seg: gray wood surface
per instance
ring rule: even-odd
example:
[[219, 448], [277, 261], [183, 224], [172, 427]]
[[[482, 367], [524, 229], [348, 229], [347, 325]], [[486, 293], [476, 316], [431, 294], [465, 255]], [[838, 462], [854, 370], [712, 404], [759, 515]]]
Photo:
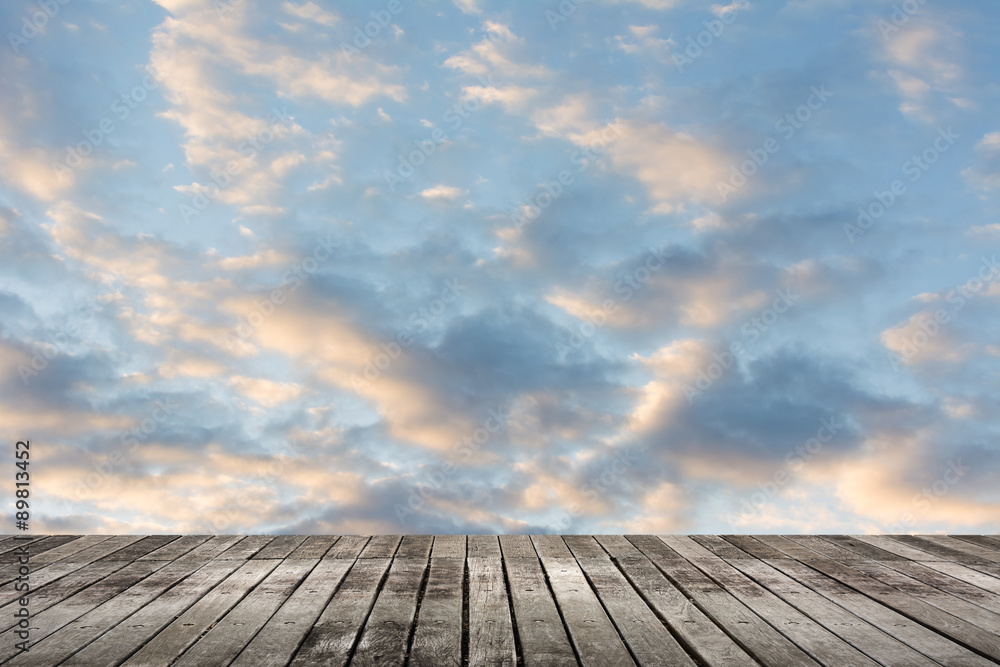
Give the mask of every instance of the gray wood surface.
[[981, 667], [1000, 664], [1000, 537], [985, 535], [377, 535], [373, 536], [301, 535], [31, 535], [30, 652], [19, 652], [14, 612], [20, 608], [16, 535], [0, 535], [0, 663], [16, 666], [260, 666], [395, 665], [416, 667], [622, 665], [679, 665], [716, 667], [791, 666]]

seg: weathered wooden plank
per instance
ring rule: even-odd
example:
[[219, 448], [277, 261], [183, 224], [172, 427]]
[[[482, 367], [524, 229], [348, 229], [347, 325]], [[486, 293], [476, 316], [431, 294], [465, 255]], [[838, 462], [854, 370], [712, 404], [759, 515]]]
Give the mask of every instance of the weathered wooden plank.
[[885, 535], [858, 535], [854, 538], [859, 541], [876, 547], [894, 554], [903, 558], [916, 562], [939, 561], [949, 560], [922, 550], [914, 548], [896, 541]]
[[64, 560], [68, 560], [75, 555], [88, 549], [111, 539], [111, 535], [86, 535], [66, 543], [37, 555], [33, 554], [31, 560], [33, 569], [37, 568]]
[[896, 535], [892, 535], [888, 537], [895, 541], [939, 557], [946, 560], [967, 564], [987, 564], [993, 561], [970, 554], [963, 550], [957, 549], [933, 539], [927, 539], [931, 536]]
[[209, 535], [185, 535], [146, 554], [139, 557], [137, 560], [164, 560], [171, 561], [184, 555], [208, 541], [212, 537]]
[[525, 667], [571, 666], [575, 667], [578, 663], [555, 602], [546, 582], [544, 571], [537, 557], [505, 557], [504, 562], [516, 626], [516, 634], [519, 639]]
[[467, 539], [465, 535], [435, 535], [432, 551], [432, 557], [437, 558], [456, 558], [465, 559], [467, 550], [466, 541]]
[[615, 564], [606, 556], [602, 558], [582, 558], [577, 555], [577, 560], [594, 590], [635, 660], [641, 666], [655, 667], [660, 665], [695, 666], [695, 663], [654, 613], [646, 604]]
[[35, 539], [13, 539], [4, 547], [4, 551], [0, 555], [0, 563], [5, 565], [18, 563], [18, 556], [23, 553], [22, 547], [26, 547], [33, 563], [39, 563], [42, 555], [50, 551], [78, 540], [82, 536], [72, 535], [54, 535]]
[[350, 535], [348, 536], [341, 536], [335, 544], [331, 546], [324, 558], [350, 559], [354, 559], [358, 558], [362, 551], [367, 546], [370, 536], [362, 536]]
[[936, 663], [905, 644], [853, 614], [767, 564], [755, 559], [733, 559], [729, 564], [784, 601], [880, 664], [893, 667], [934, 667]]
[[310, 535], [294, 550], [288, 556], [288, 558], [297, 559], [306, 559], [323, 558], [329, 550], [339, 538], [339, 536], [333, 535]]
[[254, 555], [264, 548], [269, 543], [274, 540], [274, 536], [266, 535], [250, 535], [244, 536], [230, 547], [215, 557], [222, 560], [249, 560]]
[[213, 559], [224, 553], [230, 548], [239, 542], [244, 537], [239, 535], [222, 535], [212, 537], [207, 541], [175, 559], [183, 561], [189, 560], [198, 562], [202, 562], [207, 559]]
[[923, 562], [924, 566], [949, 575], [955, 578], [978, 587], [995, 595], [1000, 595], [1000, 576], [985, 573], [968, 566], [948, 561]]
[[595, 538], [612, 559], [632, 559], [636, 558], [645, 559], [645, 556], [630, 542], [622, 535], [594, 535]]
[[844, 563], [865, 562], [869, 560], [864, 556], [844, 548], [815, 535], [786, 535], [785, 537], [792, 540], [824, 557], [829, 558]]
[[[40, 547], [43, 552], [45, 549], [44, 545], [55, 536], [49, 535], [32, 535], [28, 536], [15, 536], [17, 539], [12, 538], [5, 544], [0, 552], [0, 563], [7, 564], [16, 562], [16, 557], [15, 552], [24, 546], [29, 545], [35, 547]], [[79, 536], [66, 536], [75, 538]]]
[[[413, 667], [460, 667], [462, 659], [463, 595], [465, 573], [464, 540], [462, 546], [463, 557], [438, 557], [438, 540], [436, 536], [427, 581], [418, 612], [409, 665]], [[448, 545], [441, 553], [455, 553], [454, 545]]]
[[[111, 629], [70, 657], [63, 665], [74, 667], [104, 667], [121, 664], [125, 659], [194, 605], [198, 603], [206, 593], [218, 585], [220, 581], [232, 574], [242, 562], [234, 560], [209, 560], [180, 582], [146, 603]], [[190, 557], [186, 563], [198, 566], [199, 562]], [[175, 560], [169, 567], [180, 568], [182, 564]]]
[[703, 663], [710, 667], [745, 667], [759, 664], [672, 584], [658, 568], [642, 554], [637, 558], [630, 554], [618, 562], [621, 570], [646, 602], [678, 636], [682, 638]]
[[[469, 604], [468, 609], [468, 644], [469, 664], [513, 667], [517, 660], [513, 627], [502, 562], [499, 557], [480, 556], [467, 559]], [[470, 536], [469, 543], [471, 549], [474, 536]]]
[[361, 558], [391, 558], [395, 553], [403, 537], [399, 535], [377, 535], [372, 536], [358, 557]]
[[394, 665], [402, 667], [406, 659], [409, 638], [416, 614], [418, 599], [428, 563], [427, 558], [406, 558], [397, 556], [393, 561], [387, 578], [368, 618], [351, 662], [352, 667], [374, 667]]
[[158, 549], [178, 539], [180, 535], [152, 535], [145, 537], [123, 549], [114, 552], [104, 557], [105, 560], [133, 561]]
[[977, 545], [1000, 553], [1000, 536], [954, 534], [949, 537]]
[[[108, 562], [100, 561], [81, 566], [48, 584], [33, 589], [30, 594], [31, 612], [33, 616], [77, 593], [95, 582], [109, 576], [128, 564], [124, 562]], [[16, 624], [14, 613], [20, 606], [17, 600], [22, 594], [15, 592], [12, 588], [4, 593], [13, 596], [13, 601], [0, 607], [0, 629], [5, 631]]]
[[336, 592], [306, 637], [302, 645], [290, 663], [291, 667], [341, 667], [347, 663], [380, 589], [391, 562], [388, 558], [366, 558], [356, 560]]
[[[695, 548], [696, 542], [687, 536], [660, 536], [671, 546], [714, 580], [725, 590], [762, 618], [766, 620], [797, 645], [823, 664], [878, 667], [876, 663], [842, 639], [739, 571], [735, 566], [714, 555], [704, 555], [702, 547]], [[747, 559], [733, 559], [742, 563]]]
[[809, 562], [816, 559], [827, 560], [825, 556], [811, 549], [791, 540], [786, 537], [775, 535], [754, 535], [755, 538], [770, 547], [780, 551], [790, 558], [803, 562]]
[[211, 625], [207, 633], [201, 637], [174, 663], [172, 667], [200, 667], [213, 664], [226, 665], [238, 655], [309, 573], [318, 561], [290, 560], [281, 562], [221, 619]]
[[846, 549], [855, 553], [862, 557], [879, 562], [885, 562], [903, 560], [903, 557], [895, 553], [880, 548], [849, 535], [821, 535], [819, 537], [840, 547]]
[[433, 536], [429, 535], [408, 535], [403, 537], [395, 556], [397, 558], [412, 558], [425, 559], [429, 558], [433, 542]]
[[[32, 613], [31, 642], [40, 642], [69, 624], [165, 566], [166, 562], [147, 561], [140, 563], [125, 563], [123, 567], [117, 571], [99, 579], [91, 580], [90, 585], [40, 612]], [[0, 637], [0, 662], [6, 662], [21, 652], [15, 645], [20, 640], [12, 632], [5, 632]], [[20, 664], [38, 665], [43, 663], [33, 649], [22, 655]]]
[[592, 535], [565, 535], [564, 541], [576, 559], [587, 558], [601, 558], [608, 559], [610, 558], [608, 554]]
[[[1000, 637], [919, 598], [908, 594], [909, 590], [901, 590], [879, 578], [874, 578], [855, 568], [828, 559], [812, 560], [808, 564], [826, 575], [898, 612], [934, 629], [958, 642], [994, 659], [1000, 660]], [[874, 566], [883, 567], [883, 565], [871, 562]], [[913, 587], [903, 586], [908, 589]]]
[[[347, 559], [323, 559], [318, 562], [302, 583], [288, 598], [234, 661], [229, 667], [256, 667], [264, 665], [287, 665], [302, 641], [337, 590], [354, 561]], [[314, 551], [325, 550], [329, 545], [318, 544], [313, 547]], [[304, 561], [316, 559], [293, 559]]]
[[[92, 563], [129, 546], [144, 538], [140, 535], [117, 535], [104, 540], [97, 541], [87, 548], [72, 553], [59, 559], [59, 563], [82, 563], [87, 564]], [[39, 560], [44, 561], [44, 553]], [[68, 543], [63, 546], [68, 546], [73, 543]]]
[[780, 558], [789, 558], [786, 554], [775, 549], [749, 535], [723, 535], [721, 537], [741, 550], [758, 559], [765, 558], [771, 559]]
[[503, 558], [537, 558], [537, 555], [529, 535], [501, 535], [499, 537]]
[[719, 536], [713, 535], [691, 535], [690, 538], [702, 546], [710, 551], [716, 556], [729, 560], [751, 558], [753, 557], [730, 542]]
[[561, 536], [557, 535], [532, 535], [530, 537], [535, 548], [537, 555], [541, 558], [573, 558], [572, 553]]
[[661, 560], [678, 560], [682, 561], [685, 559], [668, 546], [660, 539], [654, 535], [624, 535], [625, 538], [645, 555], [652, 559], [654, 556]]
[[[580, 662], [586, 667], [593, 665], [608, 666], [630, 666], [636, 664], [584, 575], [576, 560], [571, 557], [557, 558], [542, 557], [542, 563]], [[545, 541], [534, 543], [540, 554], [546, 550]]]
[[[917, 535], [902, 537], [911, 539], [903, 539], [906, 543], [916, 546], [929, 543], [934, 545], [938, 548], [972, 560], [968, 561], [973, 564], [1000, 563], [1000, 552], [993, 549], [977, 545], [973, 543], [955, 539], [944, 535]], [[964, 562], [955, 558], [956, 562]]]
[[15, 665], [46, 664], [56, 665], [157, 598], [162, 593], [188, 576], [203, 564], [190, 562], [185, 564], [163, 562], [163, 567], [118, 595], [86, 613], [40, 642], [33, 639], [29, 653], [14, 658], [9, 664]]
[[467, 543], [467, 557], [478, 557], [501, 558], [501, 551], [499, 541], [497, 535], [469, 535]]
[[[240, 568], [209, 592], [205, 594], [176, 619], [147, 642], [122, 665], [129, 667], [144, 665], [169, 665], [214, 624], [245, 597], [247, 593], [271, 572], [278, 563], [273, 560], [246, 560]], [[243, 560], [240, 558], [220, 558], [216, 560]]]
[[[649, 558], [687, 597], [692, 599], [707, 616], [734, 638], [756, 659], [764, 665], [807, 665], [814, 666], [819, 664], [794, 643], [775, 629], [686, 559], [664, 558], [658, 555], [659, 548], [652, 542], [649, 551], [640, 547]], [[639, 546], [633, 538], [629, 537], [630, 541]], [[670, 550], [675, 556], [677, 551]]]
[[275, 537], [263, 548], [251, 557], [253, 559], [281, 559], [285, 558], [301, 544], [306, 539], [306, 535], [280, 535]]
[[941, 664], [958, 667], [985, 667], [994, 663], [974, 653], [966, 648], [869, 597], [816, 570], [801, 562], [790, 558], [780, 559], [770, 559], [765, 562], [868, 622]]

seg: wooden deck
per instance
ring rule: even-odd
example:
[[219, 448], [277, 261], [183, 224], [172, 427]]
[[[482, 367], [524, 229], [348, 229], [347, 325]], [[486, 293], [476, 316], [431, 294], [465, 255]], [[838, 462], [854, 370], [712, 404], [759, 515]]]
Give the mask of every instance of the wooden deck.
[[[560, 666], [689, 665], [970, 666], [1000, 665], [1000, 538], [993, 536], [347, 536], [60, 536], [0, 537], [1, 618], [0, 663], [12, 665], [98, 665], [257, 666], [398, 665], [425, 666], [493, 665]], [[30, 556], [30, 651], [19, 652], [15, 613], [19, 607], [17, 549], [27, 543]]]

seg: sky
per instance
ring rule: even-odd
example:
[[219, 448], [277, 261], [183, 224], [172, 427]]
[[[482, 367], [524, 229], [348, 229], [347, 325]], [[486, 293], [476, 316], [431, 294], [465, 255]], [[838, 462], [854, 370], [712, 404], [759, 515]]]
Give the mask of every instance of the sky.
[[1000, 7], [992, 0], [737, 0], [728, 5], [690, 0], [435, 1], [67, 0], [0, 3], [0, 431], [5, 441], [30, 440], [32, 530], [41, 533], [872, 533], [1000, 532], [1000, 85]]

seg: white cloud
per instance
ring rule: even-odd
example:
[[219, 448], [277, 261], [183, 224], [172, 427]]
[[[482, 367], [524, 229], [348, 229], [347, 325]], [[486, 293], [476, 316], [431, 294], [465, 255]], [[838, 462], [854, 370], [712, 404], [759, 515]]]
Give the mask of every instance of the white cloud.
[[428, 199], [453, 200], [463, 195], [463, 190], [452, 186], [438, 185], [431, 188], [426, 189], [421, 192], [421, 196]]

